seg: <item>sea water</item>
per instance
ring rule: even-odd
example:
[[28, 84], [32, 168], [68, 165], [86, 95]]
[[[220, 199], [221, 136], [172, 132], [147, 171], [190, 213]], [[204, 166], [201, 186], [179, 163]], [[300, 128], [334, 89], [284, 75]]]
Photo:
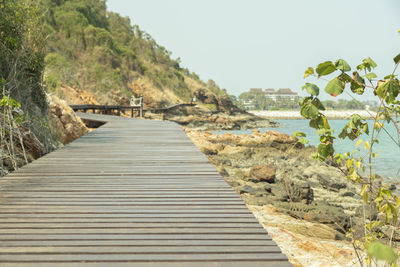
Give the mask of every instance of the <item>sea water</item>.
[[[397, 131], [393, 124], [388, 124], [385, 128], [391, 137], [387, 133], [382, 130], [378, 136], [379, 143], [375, 143], [372, 150], [377, 153], [377, 157], [372, 159], [373, 172], [385, 177], [391, 178], [391, 180], [399, 182], [400, 180], [400, 148], [391, 138], [392, 137], [397, 143], [400, 143], [400, 138], [397, 134]], [[329, 123], [334, 132], [335, 139], [334, 144], [335, 150], [340, 153], [351, 152], [357, 149], [356, 155], [364, 157], [364, 162], [368, 165], [368, 158], [367, 151], [362, 144], [356, 147], [357, 140], [361, 139], [365, 141], [371, 142], [371, 137], [373, 121], [369, 121], [370, 136], [364, 134], [357, 139], [353, 141], [346, 138], [345, 140], [338, 138], [339, 133], [348, 121], [346, 120], [329, 120]], [[276, 120], [279, 124], [279, 128], [259, 128], [260, 132], [264, 132], [267, 130], [272, 130], [291, 135], [295, 132], [303, 132], [307, 135], [306, 139], [308, 140], [310, 145], [317, 146], [319, 143], [319, 137], [315, 129], [309, 127], [309, 120]], [[248, 129], [246, 130], [229, 131], [233, 134], [251, 134], [253, 130]], [[222, 134], [228, 131], [216, 131], [213, 134]]]

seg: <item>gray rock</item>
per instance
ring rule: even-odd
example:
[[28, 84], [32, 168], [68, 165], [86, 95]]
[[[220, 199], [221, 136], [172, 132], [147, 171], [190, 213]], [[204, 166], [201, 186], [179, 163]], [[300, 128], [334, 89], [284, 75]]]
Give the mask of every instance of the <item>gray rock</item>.
[[250, 171], [250, 177], [251, 181], [258, 182], [262, 182], [275, 183], [276, 171], [275, 167], [271, 165], [267, 164], [263, 165], [261, 165], [252, 167]]

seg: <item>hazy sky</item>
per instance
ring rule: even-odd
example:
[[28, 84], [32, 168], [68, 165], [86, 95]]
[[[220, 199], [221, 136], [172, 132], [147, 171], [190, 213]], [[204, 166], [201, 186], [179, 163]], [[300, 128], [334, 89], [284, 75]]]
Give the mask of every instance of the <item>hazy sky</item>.
[[[181, 58], [181, 65], [196, 73], [204, 80], [213, 79], [222, 88], [226, 88], [229, 94], [238, 95], [252, 87], [265, 88], [281, 88], [288, 87], [303, 95], [301, 88], [305, 81], [303, 75], [306, 68], [327, 60], [346, 59], [353, 68], [369, 55], [379, 65], [375, 72], [379, 75], [391, 73], [394, 66], [392, 58], [400, 52], [400, 36], [397, 32], [400, 28], [400, 0], [244, 0], [108, 0], [107, 4], [110, 10], [130, 17], [132, 22], [151, 35], [160, 44], [172, 52], [172, 58]], [[316, 82], [323, 88], [326, 82]]]

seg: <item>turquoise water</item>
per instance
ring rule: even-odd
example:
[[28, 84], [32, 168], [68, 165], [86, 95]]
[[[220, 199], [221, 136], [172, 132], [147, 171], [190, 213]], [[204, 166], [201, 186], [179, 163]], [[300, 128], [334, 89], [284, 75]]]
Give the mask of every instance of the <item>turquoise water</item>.
[[[377, 154], [377, 158], [373, 158], [373, 172], [385, 177], [389, 177], [396, 181], [400, 181], [400, 149], [390, 138], [385, 132], [382, 131], [378, 137], [379, 143], [374, 145], [374, 150]], [[311, 145], [317, 146], [319, 143], [319, 137], [314, 129], [313, 129], [308, 126], [308, 120], [275, 120], [280, 123], [280, 128], [263, 128], [259, 129], [262, 133], [266, 130], [272, 130], [291, 135], [296, 131], [300, 131], [307, 134], [306, 140], [307, 139]], [[338, 139], [335, 140], [335, 145], [336, 151], [341, 153], [355, 150], [356, 148], [355, 144], [358, 139], [354, 141]], [[328, 120], [332, 129], [335, 129], [334, 135], [337, 137], [341, 130], [347, 122], [346, 120]], [[387, 130], [398, 143], [400, 141], [395, 128], [393, 125], [388, 125]], [[228, 131], [234, 134], [251, 134], [254, 130], [239, 130], [237, 131]], [[359, 155], [365, 155], [366, 151], [361, 144], [358, 149], [360, 149]], [[358, 138], [370, 142], [370, 136], [364, 135]], [[369, 127], [371, 133], [372, 131], [372, 121], [369, 121]], [[216, 134], [220, 134], [224, 133], [222, 130], [218, 132], [213, 132]], [[365, 156], [365, 162], [368, 163], [368, 156]]]

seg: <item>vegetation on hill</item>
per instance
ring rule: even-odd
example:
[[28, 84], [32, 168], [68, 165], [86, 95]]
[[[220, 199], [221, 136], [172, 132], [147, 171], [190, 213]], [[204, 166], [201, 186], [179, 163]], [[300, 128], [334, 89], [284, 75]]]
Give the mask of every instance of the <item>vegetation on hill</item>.
[[37, 5], [33, 2], [18, 0], [14, 1], [0, 0], [0, 89], [1, 109], [0, 113], [1, 119], [1, 141], [3, 145], [11, 139], [12, 142], [13, 129], [17, 131], [16, 120], [21, 127], [30, 129], [40, 140], [46, 147], [50, 146], [51, 140], [47, 126], [47, 116], [48, 106], [45, 92], [42, 86], [42, 79], [44, 66], [45, 48], [44, 40], [41, 29], [41, 14]]
[[62, 98], [63, 92], [61, 85], [75, 86], [84, 90], [88, 90], [94, 94], [98, 102], [102, 104], [128, 104], [132, 95], [145, 95], [145, 104], [149, 107], [160, 107], [181, 102], [188, 102], [195, 97], [202, 100], [203, 107], [215, 110], [224, 109], [223, 99], [230, 102], [225, 90], [221, 90], [212, 79], [206, 83], [200, 80], [199, 76], [180, 66], [180, 59], [171, 59], [171, 52], [159, 44], [147, 33], [142, 30], [136, 25], [132, 25], [130, 19], [122, 17], [116, 13], [107, 11], [106, 0], [90, 0], [86, 1], [74, 0], [41, 0], [41, 5], [46, 11], [46, 17], [44, 27], [47, 38], [45, 81], [48, 90], [56, 92]]

